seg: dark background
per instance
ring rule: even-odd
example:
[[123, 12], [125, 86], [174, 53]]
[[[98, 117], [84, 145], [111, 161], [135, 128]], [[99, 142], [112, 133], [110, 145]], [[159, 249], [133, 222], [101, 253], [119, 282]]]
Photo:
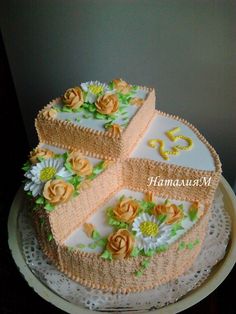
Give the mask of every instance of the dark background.
[[[197, 35], [197, 44], [191, 52], [193, 59], [186, 60], [187, 66], [183, 66], [183, 62], [187, 55], [180, 54], [191, 46], [182, 40], [179, 44], [175, 42], [176, 49], [171, 51], [172, 46], [162, 52], [159, 68], [151, 68], [150, 64], [155, 61], [155, 53], [158, 57], [158, 42], [151, 43], [148, 50], [141, 48], [152, 38], [141, 34], [145, 40], [132, 37], [133, 33], [140, 32], [142, 21], [132, 21], [132, 14], [128, 13], [131, 27], [127, 32], [133, 39], [135, 45], [124, 45], [125, 52], [116, 51], [123, 59], [128, 50], [136, 57], [136, 49], [140, 48], [137, 55], [146, 54], [152, 61], [143, 59], [139, 62], [127, 55], [128, 63], [132, 64], [132, 70], [126, 69], [126, 63], [118, 58], [107, 60], [107, 49], [110, 54], [118, 46], [109, 46], [109, 38], [104, 35], [108, 43], [104, 48], [107, 66], [102, 72], [97, 63], [101, 63], [101, 55], [103, 51], [99, 45], [98, 51], [91, 45], [92, 52], [85, 49], [90, 41], [85, 41], [85, 47], [78, 49], [84, 59], [77, 71], [73, 71], [66, 59], [66, 49], [64, 45], [55, 46], [56, 42], [52, 42], [55, 50], [46, 52], [45, 44], [54, 31], [58, 39], [66, 31], [58, 24], [58, 28], [54, 25], [50, 31], [43, 23], [48, 23], [48, 18], [54, 6], [57, 24], [63, 17], [69, 18], [69, 11], [58, 10], [66, 3], [62, 1], [5, 1], [1, 17], [2, 31], [0, 41], [0, 93], [1, 97], [0, 128], [2, 150], [1, 151], [1, 171], [0, 208], [1, 214], [0, 225], [0, 313], [40, 313], [44, 312], [63, 313], [43, 300], [32, 290], [21, 276], [12, 259], [7, 244], [7, 219], [11, 203], [22, 179], [21, 166], [27, 156], [29, 151], [36, 142], [36, 137], [33, 127], [33, 118], [38, 110], [52, 97], [59, 95], [65, 88], [76, 82], [91, 79], [109, 80], [118, 74], [131, 81], [139, 82], [143, 71], [143, 84], [159, 87], [160, 109], [180, 115], [194, 123], [204, 133], [220, 155], [223, 165], [224, 175], [231, 185], [235, 185], [235, 134], [236, 103], [235, 90], [235, 56], [235, 30], [232, 15], [235, 21], [236, 4], [232, 1], [194, 1], [198, 5], [192, 12], [184, 1], [179, 1], [179, 11], [171, 10], [165, 3], [176, 5], [177, 1], [156, 1], [162, 10], [157, 12], [159, 18], [165, 19], [167, 10], [171, 11], [172, 16], [177, 18], [176, 25], [181, 27], [181, 32], [185, 33], [181, 18], [180, 11], [185, 13], [188, 8], [192, 13], [189, 22], [186, 26], [193, 35]], [[183, 313], [236, 313], [235, 288], [236, 271], [234, 269], [225, 281], [208, 298]], [[160, 33], [158, 39], [163, 41], [168, 34], [170, 43], [176, 39], [167, 32], [175, 32], [166, 25], [167, 33]], [[50, 65], [50, 60], [61, 47], [65, 59], [56, 58], [55, 65]], [[120, 42], [119, 31], [110, 29], [111, 34]], [[73, 3], [85, 5], [85, 1], [70, 1], [69, 10], [73, 9]], [[165, 53], [173, 56], [169, 65], [164, 57]], [[101, 28], [109, 24], [114, 26], [111, 17]], [[222, 24], [216, 32], [215, 20]], [[204, 35], [204, 27], [208, 27], [207, 39]], [[99, 73], [96, 77], [86, 77], [91, 73]], [[219, 14], [219, 9], [224, 11], [217, 19], [214, 14]], [[84, 64], [89, 59], [90, 65], [87, 70]], [[90, 40], [92, 45], [96, 38], [95, 34]], [[208, 55], [209, 49], [213, 44], [212, 54]], [[150, 28], [159, 26], [153, 21]], [[208, 46], [205, 51], [199, 44]], [[36, 84], [40, 79], [42, 83], [37, 88]], [[142, 14], [138, 12], [136, 17], [141, 18]], [[178, 66], [180, 60], [184, 69]], [[148, 71], [145, 70], [143, 64], [148, 66]], [[34, 19], [38, 11], [39, 19]], [[150, 71], [158, 71], [157, 76]], [[35, 84], [33, 76], [38, 76]], [[69, 40], [76, 41], [72, 35]], [[99, 60], [95, 63], [96, 53]], [[85, 35], [91, 36], [90, 30]], [[48, 76], [42, 77], [43, 71]], [[205, 25], [208, 17], [210, 23]], [[87, 25], [93, 23], [91, 18]], [[190, 72], [188, 78], [183, 76]], [[126, 36], [123, 29], [121, 35]], [[199, 70], [199, 62], [203, 64]], [[143, 4], [147, 1], [137, 1]], [[112, 11], [112, 6], [106, 8]], [[85, 24], [86, 16], [82, 20]], [[207, 65], [207, 72], [203, 69]], [[95, 4], [94, 0], [88, 3]], [[33, 40], [34, 34], [37, 40]]]

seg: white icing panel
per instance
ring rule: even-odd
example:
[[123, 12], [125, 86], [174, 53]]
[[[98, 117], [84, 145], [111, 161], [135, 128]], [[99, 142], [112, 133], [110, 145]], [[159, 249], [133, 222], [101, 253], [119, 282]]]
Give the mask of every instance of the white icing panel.
[[[140, 192], [136, 192], [131, 190], [126, 189], [122, 189], [116, 193], [104, 204], [85, 222], [92, 223], [97, 231], [104, 237], [108, 236], [113, 230], [113, 228], [107, 224], [106, 219], [106, 209], [111, 206], [114, 206], [118, 201], [121, 196], [124, 195], [127, 197], [132, 197], [137, 200], [143, 200], [144, 194]], [[76, 230], [66, 239], [65, 244], [70, 247], [75, 247], [82, 243], [86, 246], [82, 251], [91, 252], [95, 252], [100, 253], [104, 250], [98, 246], [94, 249], [87, 247], [93, 240], [87, 236], [83, 230], [83, 226], [82, 226]], [[187, 216], [187, 213], [191, 203], [186, 201], [180, 201], [168, 199], [172, 202], [177, 205], [183, 204], [183, 210], [187, 217], [183, 219], [181, 224], [184, 229], [177, 232], [177, 235], [170, 238], [167, 243], [170, 244], [176, 241], [179, 237], [185, 233], [194, 225], [196, 221], [191, 222]], [[154, 202], [162, 204], [165, 200], [165, 198], [155, 197]], [[199, 210], [203, 210], [203, 206], [201, 205]]]
[[[133, 151], [130, 157], [139, 158], [143, 158], [152, 160], [159, 161], [182, 166], [189, 167], [201, 170], [205, 170], [214, 171], [215, 167], [214, 160], [211, 153], [207, 147], [189, 127], [183, 123], [173, 118], [164, 116], [160, 114], [157, 114], [156, 118], [152, 121], [149, 127]], [[194, 145], [191, 150], [182, 150], [179, 155], [169, 155], [169, 160], [164, 160], [159, 153], [158, 149], [152, 148], [148, 145], [148, 140], [157, 138], [161, 139], [165, 141], [165, 150], [171, 150], [171, 146], [172, 147], [178, 144], [181, 145], [186, 146], [186, 142], [183, 140], [179, 140], [175, 142], [170, 141], [165, 132], [177, 127], [180, 127], [180, 131], [175, 134], [178, 135], [184, 135], [192, 139]]]
[[[68, 112], [58, 112], [56, 118], [60, 120], [68, 120], [73, 123], [77, 125], [82, 126], [101, 131], [105, 131], [104, 126], [104, 124], [109, 121], [107, 120], [102, 120], [93, 118], [85, 118], [84, 115], [84, 111], [80, 111], [82, 112], [76, 112], [72, 113]], [[120, 115], [120, 117], [115, 120], [114, 119], [114, 123], [122, 125], [128, 122], [136, 113], [140, 107], [136, 105], [130, 105], [126, 107], [126, 110], [127, 114], [125, 115], [126, 119], [124, 119], [124, 116]], [[148, 93], [141, 89], [139, 89], [133, 93], [132, 97], [135, 97], [144, 99], [146, 98]], [[64, 105], [63, 104], [60, 100], [56, 106], [62, 107]], [[79, 121], [77, 120], [79, 117]]]

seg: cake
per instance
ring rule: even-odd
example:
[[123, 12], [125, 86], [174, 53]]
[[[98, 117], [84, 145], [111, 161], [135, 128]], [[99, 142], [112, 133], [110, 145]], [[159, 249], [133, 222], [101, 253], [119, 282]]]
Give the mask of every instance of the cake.
[[33, 223], [38, 241], [43, 252], [58, 269], [72, 279], [85, 286], [115, 293], [137, 292], [152, 288], [177, 278], [191, 267], [200, 251], [205, 236], [210, 214], [210, 208], [221, 173], [221, 164], [218, 156], [213, 148], [194, 126], [181, 118], [164, 113], [155, 109], [156, 102], [155, 89], [130, 84], [121, 79], [114, 79], [108, 84], [95, 81], [87, 82], [66, 90], [62, 96], [53, 100], [39, 112], [35, 122], [39, 140], [38, 146], [30, 152], [29, 159], [24, 165], [25, 179], [24, 189], [29, 197]]

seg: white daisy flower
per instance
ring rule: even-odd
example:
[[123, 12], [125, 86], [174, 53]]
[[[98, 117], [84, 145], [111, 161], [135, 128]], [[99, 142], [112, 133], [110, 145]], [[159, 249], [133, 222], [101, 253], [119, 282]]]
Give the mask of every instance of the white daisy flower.
[[101, 95], [104, 94], [109, 91], [109, 88], [107, 84], [99, 82], [100, 81], [91, 81], [89, 82], [81, 83], [81, 88], [87, 93], [85, 101], [91, 103], [95, 103], [96, 99]]
[[136, 237], [136, 244], [139, 250], [144, 249], [145, 253], [146, 252], [150, 249], [154, 249], [160, 246], [160, 245], [164, 245], [166, 244], [170, 234], [170, 231], [171, 227], [162, 223], [160, 224], [156, 217], [152, 215], [146, 214], [148, 213], [144, 213], [135, 218], [135, 219], [132, 225], [132, 231], [136, 231], [135, 239]]
[[64, 166], [64, 161], [63, 159], [59, 159], [49, 158], [33, 166], [32, 166], [30, 170], [26, 172], [25, 177], [30, 180], [28, 180], [25, 185], [24, 188], [25, 191], [31, 191], [34, 197], [40, 194], [41, 194], [44, 184], [48, 181], [52, 179], [56, 176], [59, 176], [64, 178], [68, 178], [72, 175], [71, 174]]

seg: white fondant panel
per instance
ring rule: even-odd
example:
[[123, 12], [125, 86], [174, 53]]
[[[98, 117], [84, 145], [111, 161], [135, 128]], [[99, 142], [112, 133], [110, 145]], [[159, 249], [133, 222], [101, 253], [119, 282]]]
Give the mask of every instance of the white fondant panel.
[[[68, 120], [74, 124], [82, 126], [101, 131], [105, 131], [104, 126], [104, 124], [109, 121], [107, 120], [94, 119], [93, 117], [89, 118], [85, 118], [84, 114], [84, 110], [83, 111], [71, 113], [67, 112], [58, 112], [56, 118], [60, 120]], [[120, 117], [115, 120], [114, 119], [114, 123], [122, 125], [127, 123], [135, 114], [139, 109], [140, 107], [136, 105], [130, 105], [126, 107], [126, 113], [128, 113], [124, 115], [120, 115]], [[137, 89], [132, 96], [144, 99], [147, 97], [147, 92], [141, 89]], [[61, 101], [59, 101], [57, 105], [60, 107], [64, 106], [63, 105]], [[79, 122], [78, 120], [79, 117]]]
[[[106, 211], [107, 208], [116, 204], [121, 196], [124, 195], [127, 197], [132, 197], [137, 200], [141, 200], [144, 198], [144, 194], [140, 192], [136, 192], [131, 190], [126, 189], [122, 189], [114, 194], [111, 198], [96, 211], [86, 222], [88, 223], [92, 223], [97, 231], [104, 237], [108, 236], [114, 229], [110, 226], [109, 226], [107, 222]], [[80, 243], [86, 246], [82, 251], [91, 252], [95, 252], [100, 253], [103, 251], [99, 246], [94, 249], [89, 248], [88, 245], [94, 241], [87, 236], [83, 230], [83, 225], [76, 230], [66, 239], [65, 244], [70, 247], [78, 247]], [[194, 225], [196, 221], [192, 222], [188, 219], [187, 213], [191, 203], [186, 201], [180, 201], [169, 199], [172, 202], [177, 205], [183, 204], [183, 210], [187, 217], [182, 220], [182, 226], [184, 229], [178, 231], [176, 236], [171, 237], [168, 241], [168, 244], [175, 242], [179, 237], [185, 233]], [[155, 197], [154, 201], [158, 204], [159, 203], [161, 204], [166, 200], [163, 198]], [[201, 205], [199, 210], [203, 210], [203, 206]]]
[[[133, 151], [130, 157], [139, 158], [143, 158], [152, 160], [159, 161], [182, 166], [189, 167], [201, 170], [215, 171], [215, 165], [214, 160], [208, 148], [188, 126], [181, 122], [173, 118], [164, 116], [158, 113], [137, 145]], [[165, 133], [166, 132], [176, 127], [180, 127], [180, 131], [175, 135], [184, 135], [192, 139], [194, 145], [191, 150], [182, 150], [179, 155], [169, 155], [169, 160], [164, 160], [159, 153], [158, 149], [148, 146], [148, 141], [151, 139], [160, 139], [165, 141], [165, 150], [171, 150], [171, 146], [172, 147], [178, 144], [183, 146], [187, 144], [184, 140], [180, 140], [173, 142], [169, 140]]]

